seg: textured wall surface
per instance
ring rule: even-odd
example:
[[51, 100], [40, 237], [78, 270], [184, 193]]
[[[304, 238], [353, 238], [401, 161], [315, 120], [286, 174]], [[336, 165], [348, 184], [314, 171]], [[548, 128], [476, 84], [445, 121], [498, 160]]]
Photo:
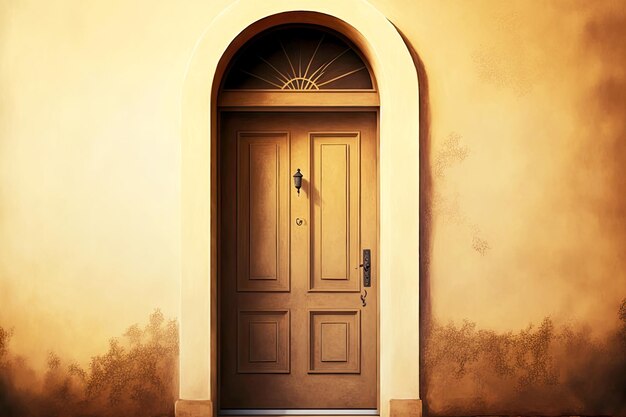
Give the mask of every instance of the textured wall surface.
[[[423, 393], [429, 412], [436, 414], [626, 414], [625, 346], [626, 250], [626, 78], [626, 8], [622, 1], [452, 1], [372, 0], [411, 43], [423, 64], [421, 86], [430, 119], [422, 129], [423, 217], [422, 335]], [[165, 317], [178, 317], [180, 262], [180, 98], [187, 62], [202, 31], [229, 1], [112, 1], [108, 2], [4, 0], [0, 5], [0, 328], [0, 391], [0, 408], [14, 386], [39, 378], [44, 395], [57, 371], [84, 370], [86, 381], [93, 376], [90, 363], [111, 353], [110, 337], [117, 336], [126, 353], [150, 344], [123, 335], [134, 322], [147, 340], [146, 317], [157, 307]], [[175, 369], [160, 365], [163, 390], [170, 390], [168, 375], [175, 380]], [[158, 337], [155, 343], [175, 355], [174, 341]], [[29, 370], [29, 378], [16, 377], [16, 360]]]
[[428, 78], [431, 125], [428, 157], [431, 179], [423, 220], [427, 226], [423, 283], [423, 393], [428, 409], [435, 414], [626, 414], [626, 323], [624, 315], [626, 290], [626, 180], [620, 169], [626, 160], [626, 9], [619, 2], [542, 2], [472, 2], [472, 7], [462, 7], [464, 3], [439, 2], [411, 8], [416, 25], [403, 27], [401, 17], [398, 24], [420, 55]]

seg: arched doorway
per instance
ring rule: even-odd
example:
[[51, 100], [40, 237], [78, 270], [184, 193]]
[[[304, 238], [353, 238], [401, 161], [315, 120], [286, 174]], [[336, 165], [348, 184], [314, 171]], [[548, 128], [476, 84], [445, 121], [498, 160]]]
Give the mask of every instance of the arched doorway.
[[[219, 177], [218, 173], [220, 121], [219, 105], [233, 109], [241, 105], [235, 93], [217, 96], [228, 65], [244, 44], [266, 30], [286, 23], [321, 26], [337, 33], [360, 51], [375, 76], [377, 91], [361, 91], [357, 97], [344, 90], [341, 95], [331, 91], [297, 91], [283, 97], [297, 97], [298, 102], [275, 103], [275, 110], [287, 113], [285, 108], [295, 104], [318, 111], [317, 97], [331, 97], [335, 107], [343, 107], [345, 111], [377, 107], [379, 94], [380, 105], [378, 124], [379, 149], [378, 180], [379, 188], [378, 269], [377, 273], [379, 322], [378, 333], [377, 412], [381, 415], [416, 415], [420, 413], [419, 390], [419, 239], [419, 151], [419, 98], [416, 73], [409, 52], [394, 27], [366, 1], [319, 2], [275, 0], [261, 3], [246, 1], [235, 2], [214, 20], [197, 46], [185, 80], [182, 116], [183, 139], [182, 158], [182, 265], [180, 333], [180, 399], [177, 403], [177, 416], [214, 415], [218, 412], [219, 392], [219, 347], [218, 268], [220, 261]], [[267, 96], [246, 93], [247, 100], [259, 100], [242, 104], [250, 110], [267, 105]], [[274, 317], [277, 328], [281, 319]], [[340, 310], [329, 305], [331, 311]]]
[[219, 152], [218, 313], [218, 413], [222, 415], [258, 415], [296, 413], [378, 415], [378, 111], [378, 98], [374, 79], [360, 51], [340, 34], [319, 25], [292, 24], [270, 28], [244, 44], [229, 64], [218, 95]]

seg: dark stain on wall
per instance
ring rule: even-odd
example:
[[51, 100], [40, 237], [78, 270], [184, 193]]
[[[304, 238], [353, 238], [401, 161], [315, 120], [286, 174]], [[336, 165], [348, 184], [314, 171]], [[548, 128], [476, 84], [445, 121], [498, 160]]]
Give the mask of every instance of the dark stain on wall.
[[[492, 415], [601, 415], [626, 416], [626, 299], [616, 306], [617, 316], [603, 317], [606, 325], [600, 330], [583, 325], [557, 322], [548, 317], [538, 324], [514, 331], [502, 332], [479, 328], [470, 317], [462, 323], [441, 324], [433, 320], [422, 325], [427, 326], [422, 373], [426, 375], [423, 399], [429, 414], [444, 416]], [[602, 283], [623, 281], [626, 261], [626, 96], [626, 11], [606, 13], [607, 2], [581, 2], [570, 6], [581, 6], [580, 16], [590, 16], [578, 40], [581, 60], [572, 71], [580, 76], [580, 83], [571, 87], [581, 91], [576, 113], [577, 127], [563, 153], [568, 160], [555, 182], [560, 186], [552, 190], [565, 204], [559, 207], [591, 227], [597, 223], [602, 241], [604, 270], [591, 269], [589, 257], [557, 253], [563, 262], [558, 265], [568, 279], [585, 282], [589, 291], [602, 291]], [[598, 312], [579, 310], [574, 297], [571, 301], [572, 317], [591, 318]], [[474, 249], [481, 254], [489, 249], [488, 243], [479, 237], [473, 240]], [[538, 306], [528, 299], [528, 309], [550, 312], [550, 306]], [[597, 243], [591, 240], [580, 243], [591, 248]], [[556, 209], [550, 209], [548, 216], [560, 214]], [[589, 294], [579, 293], [582, 299]]]
[[[587, 22], [583, 36], [583, 47], [586, 61], [579, 64], [593, 67], [599, 63], [603, 67], [591, 91], [579, 104], [579, 112], [587, 127], [588, 140], [578, 149], [576, 162], [583, 168], [579, 170], [579, 182], [584, 183], [586, 175], [592, 174], [606, 185], [601, 192], [586, 193], [581, 202], [587, 209], [601, 212], [600, 220], [604, 232], [615, 240], [622, 265], [626, 262], [626, 176], [623, 168], [626, 163], [626, 8], [622, 7], [620, 13], [601, 13]], [[581, 192], [588, 191], [582, 187]]]
[[491, 248], [488, 242], [484, 239], [480, 237], [479, 232], [480, 231], [476, 231], [472, 238], [472, 248], [477, 252], [483, 256], [487, 253], [487, 251]]
[[492, 7], [494, 8], [495, 29], [499, 36], [493, 36], [492, 40], [473, 51], [472, 57], [478, 77], [485, 82], [503, 90], [509, 90], [519, 97], [527, 95], [533, 90], [535, 82], [539, 77], [541, 67], [534, 61], [531, 46], [525, 37], [522, 30], [527, 24], [522, 16], [515, 10], [516, 6], [513, 2], [494, 2]]
[[564, 325], [558, 326], [547, 316], [539, 326], [531, 325], [516, 332], [499, 333], [491, 330], [478, 329], [475, 323], [466, 320], [461, 324], [432, 324], [424, 355], [428, 373], [426, 402], [431, 415], [449, 416], [486, 415], [603, 415], [626, 416], [626, 298], [618, 309], [619, 328], [600, 339], [591, 338], [589, 329], [582, 326]]
[[435, 157], [434, 170], [435, 176], [442, 179], [446, 170], [455, 164], [463, 162], [467, 157], [469, 153], [469, 148], [466, 146], [461, 144], [462, 136], [455, 132], [451, 132], [443, 144], [443, 145], [438, 151]]
[[0, 417], [116, 417], [123, 416], [162, 417], [174, 415], [174, 405], [178, 391], [178, 328], [175, 320], [166, 320], [158, 309], [150, 315], [148, 324], [142, 328], [138, 324], [131, 325], [121, 338], [111, 339], [109, 349], [106, 353], [92, 357], [88, 367], [84, 368], [76, 364], [66, 363], [56, 354], [50, 352], [47, 363], [47, 369], [43, 374], [35, 372], [23, 357], [11, 352], [9, 343], [13, 331], [0, 327]]
[[[439, 190], [429, 194], [431, 199], [428, 222], [432, 222], [435, 216], [441, 216], [447, 222], [452, 223], [460, 227], [469, 233], [469, 238], [472, 249], [482, 256], [486, 255], [491, 247], [489, 243], [483, 236], [480, 227], [476, 224], [471, 222], [463, 212], [459, 203], [458, 194], [447, 191], [443, 191]], [[447, 179], [446, 174], [449, 169], [456, 165], [460, 165], [467, 159], [470, 154], [470, 150], [468, 146], [463, 143], [463, 136], [455, 132], [451, 132], [442, 144], [434, 156], [433, 171], [433, 175], [442, 183]]]

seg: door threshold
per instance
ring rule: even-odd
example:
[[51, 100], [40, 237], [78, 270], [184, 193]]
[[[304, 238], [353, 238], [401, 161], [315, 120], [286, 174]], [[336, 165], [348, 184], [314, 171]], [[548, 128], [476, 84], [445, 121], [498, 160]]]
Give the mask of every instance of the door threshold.
[[218, 412], [218, 416], [378, 416], [380, 412], [376, 409], [223, 409]]

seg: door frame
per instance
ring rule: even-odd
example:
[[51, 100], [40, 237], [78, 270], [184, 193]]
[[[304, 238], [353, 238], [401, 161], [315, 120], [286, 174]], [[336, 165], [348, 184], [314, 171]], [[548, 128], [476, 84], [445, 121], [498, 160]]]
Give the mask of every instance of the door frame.
[[182, 101], [181, 208], [182, 215], [181, 256], [180, 365], [180, 390], [176, 408], [177, 416], [208, 416], [216, 414], [217, 362], [217, 248], [218, 241], [217, 158], [218, 119], [217, 100], [220, 83], [228, 62], [243, 43], [267, 28], [286, 23], [314, 23], [337, 31], [352, 41], [364, 54], [376, 78], [380, 100], [379, 125], [379, 229], [380, 243], [379, 280], [380, 284], [379, 323], [379, 411], [382, 416], [421, 416], [419, 393], [419, 94], [417, 72], [408, 48], [394, 26], [366, 0], [269, 0], [264, 2], [235, 0], [213, 20], [197, 43], [184, 80]]

